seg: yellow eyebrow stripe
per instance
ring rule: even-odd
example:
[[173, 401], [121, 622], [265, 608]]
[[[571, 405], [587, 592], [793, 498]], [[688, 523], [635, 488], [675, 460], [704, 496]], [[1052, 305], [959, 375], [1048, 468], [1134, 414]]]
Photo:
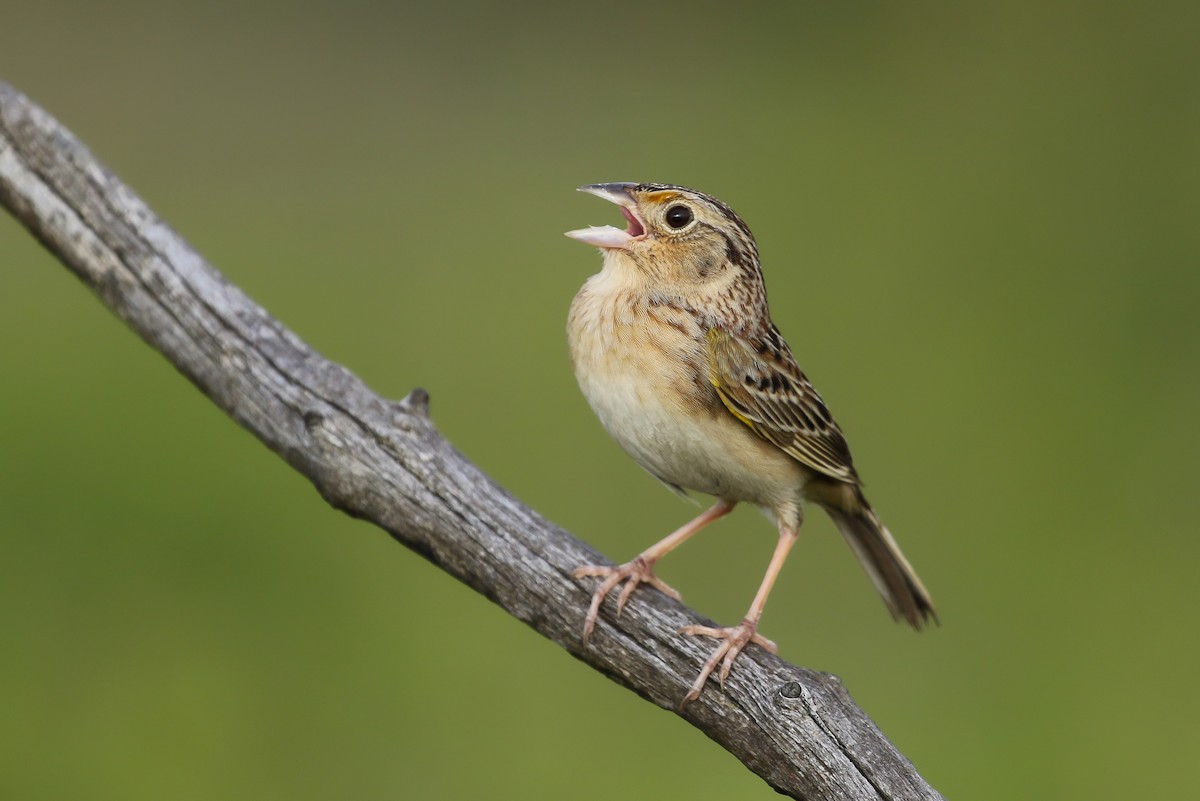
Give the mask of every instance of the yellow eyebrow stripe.
[[680, 193], [669, 190], [664, 190], [649, 193], [644, 196], [646, 200], [656, 204], [662, 204], [680, 197]]

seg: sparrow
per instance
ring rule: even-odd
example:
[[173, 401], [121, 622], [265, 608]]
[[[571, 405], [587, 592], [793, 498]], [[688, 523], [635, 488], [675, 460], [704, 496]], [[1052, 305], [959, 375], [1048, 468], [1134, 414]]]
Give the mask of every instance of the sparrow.
[[607, 596], [622, 583], [616, 606], [618, 615], [638, 585], [646, 583], [677, 599], [679, 594], [655, 575], [654, 566], [664, 556], [743, 501], [759, 507], [777, 525], [778, 541], [754, 599], [742, 621], [733, 627], [686, 626], [680, 633], [718, 640], [679, 708], [698, 697], [717, 665], [722, 686], [742, 650], [751, 642], [776, 653], [776, 645], [757, 633], [764, 606], [798, 534], [806, 503], [816, 504], [829, 515], [861, 563], [892, 614], [917, 629], [936, 616], [931, 597], [866, 498], [843, 433], [771, 320], [757, 245], [746, 223], [726, 204], [709, 195], [677, 185], [649, 183], [603, 183], [578, 188], [618, 205], [627, 227], [599, 226], [570, 231], [565, 235], [601, 249], [604, 267], [585, 282], [570, 306], [567, 330], [571, 361], [580, 389], [605, 429], [638, 464], [680, 496], [691, 490], [715, 497], [712, 507], [620, 566], [584, 565], [574, 571], [575, 578], [600, 577], [582, 628], [586, 645]]

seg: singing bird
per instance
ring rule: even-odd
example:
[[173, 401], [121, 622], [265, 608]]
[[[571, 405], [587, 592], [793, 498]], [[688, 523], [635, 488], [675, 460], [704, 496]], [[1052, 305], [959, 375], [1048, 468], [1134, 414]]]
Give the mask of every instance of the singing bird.
[[675, 184], [605, 183], [579, 189], [619, 205], [627, 227], [601, 226], [569, 231], [568, 236], [601, 249], [604, 268], [587, 280], [571, 304], [568, 322], [569, 351], [579, 387], [606, 430], [636, 462], [678, 494], [693, 490], [716, 497], [715, 505], [621, 566], [580, 566], [574, 577], [600, 577], [582, 630], [585, 644], [593, 631], [604, 599], [621, 583], [617, 614], [639, 584], [647, 583], [676, 598], [680, 595], [653, 573], [658, 560], [741, 502], [753, 503], [777, 524], [779, 539], [760, 586], [742, 622], [732, 627], [687, 626], [681, 632], [720, 640], [680, 705], [695, 700], [718, 665], [722, 685], [741, 651], [752, 642], [775, 652], [775, 645], [757, 633], [766, 600], [797, 537], [805, 502], [817, 503], [830, 516], [862, 564], [894, 617], [918, 628], [936, 616], [930, 596], [865, 497], [844, 435], [771, 320], [757, 247], [749, 228], [730, 207], [711, 196]]

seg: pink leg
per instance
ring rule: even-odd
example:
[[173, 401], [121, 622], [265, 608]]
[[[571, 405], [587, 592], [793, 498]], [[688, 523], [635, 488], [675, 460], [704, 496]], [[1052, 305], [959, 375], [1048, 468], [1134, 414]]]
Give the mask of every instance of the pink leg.
[[719, 680], [723, 685], [737, 657], [748, 643], [753, 642], [775, 654], [776, 645], [757, 634], [757, 628], [768, 596], [797, 537], [796, 532], [789, 526], [781, 525], [779, 540], [758, 591], [746, 615], [737, 627], [726, 627], [686, 626], [680, 633], [712, 637], [723, 640], [702, 667], [698, 677], [680, 704], [680, 709], [699, 696], [707, 680], [720, 662]]
[[654, 574], [653, 567], [656, 562], [712, 522], [729, 513], [736, 503], [721, 500], [706, 511], [641, 553], [631, 561], [617, 567], [589, 565], [581, 567], [572, 572], [575, 578], [598, 576], [606, 577], [595, 591], [584, 623], [583, 640], [586, 644], [594, 628], [601, 605], [608, 594], [622, 581], [626, 582], [618, 597], [617, 610], [618, 616], [629, 597], [639, 583], [648, 583], [671, 597], [679, 599], [679, 594]]

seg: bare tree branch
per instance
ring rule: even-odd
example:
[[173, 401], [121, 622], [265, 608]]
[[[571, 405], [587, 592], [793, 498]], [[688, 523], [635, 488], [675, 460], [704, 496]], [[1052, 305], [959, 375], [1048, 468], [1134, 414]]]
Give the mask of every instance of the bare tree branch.
[[[134, 330], [157, 349], [217, 405], [310, 480], [330, 505], [372, 522], [599, 671], [663, 708], [675, 710], [708, 652], [708, 644], [675, 634], [682, 625], [710, 622], [656, 591], [640, 591], [618, 620], [604, 614], [588, 648], [579, 639], [591, 588], [570, 578], [574, 567], [603, 560], [594, 550], [547, 521], [504, 491], [442, 438], [427, 417], [427, 395], [419, 388], [399, 403], [380, 398], [345, 368], [327, 361], [227, 281], [51, 117], [12, 88], [0, 82], [0, 202]], [[798, 668], [753, 646], [742, 656], [725, 689], [712, 685], [680, 715], [727, 749], [779, 792], [800, 799], [940, 799], [851, 699], [835, 676]]]

